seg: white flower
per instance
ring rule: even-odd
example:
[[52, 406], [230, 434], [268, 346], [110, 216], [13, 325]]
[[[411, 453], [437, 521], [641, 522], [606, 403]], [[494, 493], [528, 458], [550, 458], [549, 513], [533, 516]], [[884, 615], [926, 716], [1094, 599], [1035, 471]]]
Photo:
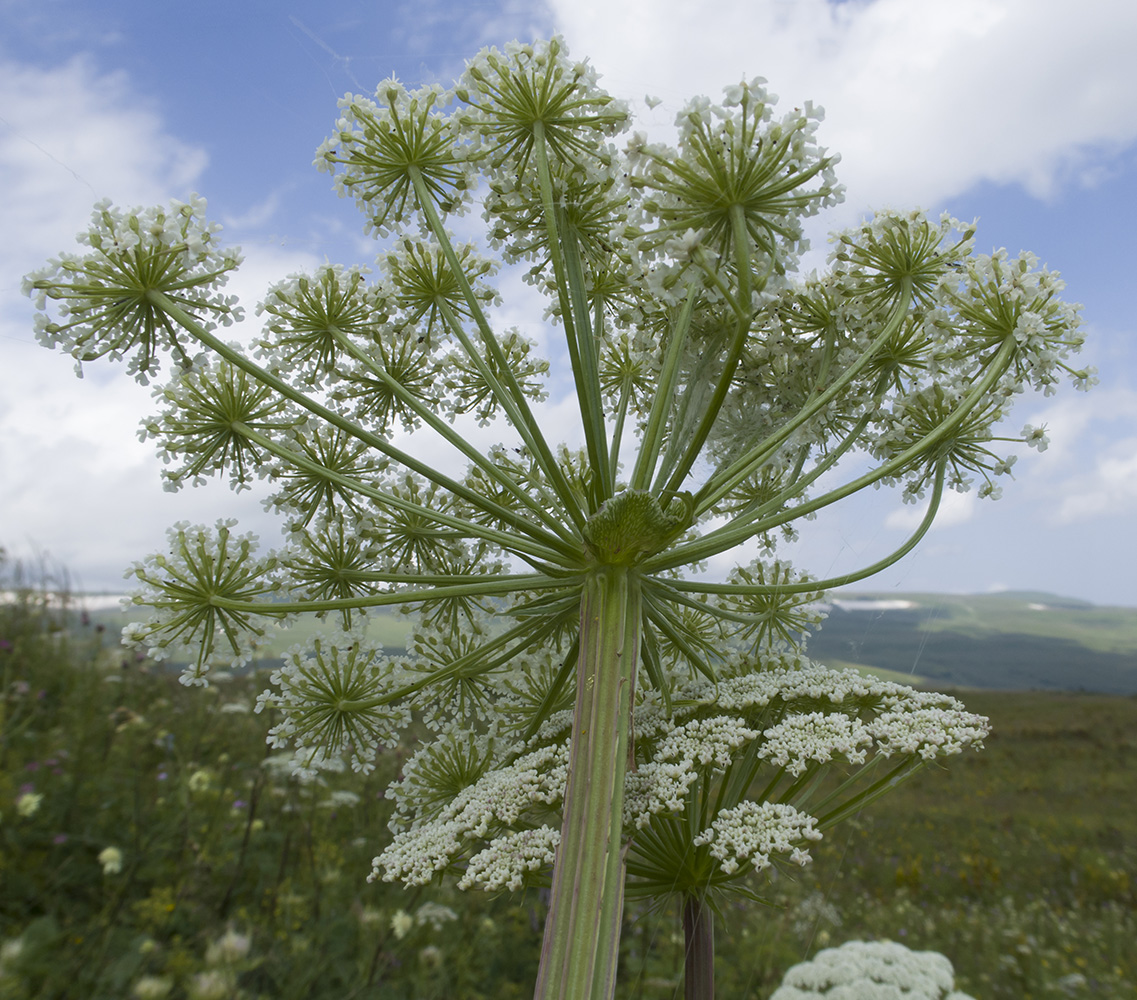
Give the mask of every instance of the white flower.
[[[24, 279], [23, 290], [32, 297], [38, 310], [35, 333], [42, 344], [67, 350], [79, 363], [104, 356], [119, 359], [136, 350], [127, 370], [145, 384], [158, 369], [158, 350], [172, 351], [181, 365], [193, 362], [163, 307], [154, 303], [151, 292], [163, 293], [209, 331], [217, 320], [227, 325], [242, 316], [234, 298], [217, 293], [241, 259], [237, 250], [221, 250], [216, 234], [221, 227], [205, 220], [205, 200], [193, 195], [188, 203], [172, 201], [168, 209], [157, 207], [124, 211], [103, 200], [94, 207], [90, 229], [77, 238], [91, 248], [87, 255], [63, 254]], [[50, 321], [46, 313], [48, 300], [57, 304], [59, 322]]]
[[1029, 447], [1037, 449], [1040, 452], [1044, 452], [1049, 447], [1049, 439], [1047, 435], [1045, 426], [1037, 427], [1028, 424], [1024, 426], [1022, 433], [1025, 442]]
[[212, 969], [197, 974], [191, 979], [188, 989], [189, 1000], [228, 1000], [232, 997], [236, 984], [236, 980], [233, 972], [227, 969]]
[[121, 873], [123, 865], [123, 854], [119, 848], [112, 846], [108, 846], [99, 853], [97, 860], [102, 866], [104, 875], [111, 875]]
[[780, 986], [769, 1000], [907, 1000], [973, 1000], [963, 993], [955, 991], [952, 964], [946, 957], [936, 952], [914, 952], [892, 941], [871, 942], [851, 941], [840, 947], [822, 950], [811, 961], [798, 964], [787, 971]]
[[230, 928], [224, 934], [208, 947], [205, 958], [207, 964], [211, 966], [235, 964], [246, 957], [252, 944], [249, 936], [240, 934]]
[[561, 836], [560, 831], [546, 825], [533, 829], [526, 829], [494, 839], [489, 846], [472, 857], [462, 878], [458, 884], [461, 889], [478, 887], [488, 891], [497, 891], [502, 889], [517, 890], [523, 887], [529, 873], [551, 868]]
[[816, 819], [785, 804], [747, 802], [732, 809], [722, 810], [708, 829], [695, 837], [693, 843], [697, 845], [710, 844], [710, 854], [720, 860], [720, 867], [725, 874], [732, 874], [748, 861], [757, 870], [770, 866], [773, 853], [793, 854], [792, 860], [800, 864], [809, 863], [809, 854], [797, 845], [802, 840], [820, 840], [822, 835], [816, 828]]
[[429, 901], [422, 904], [415, 913], [415, 922], [420, 926], [430, 925], [433, 930], [440, 930], [445, 924], [456, 920], [458, 916], [456, 912], [448, 906]]
[[132, 993], [136, 1000], [164, 1000], [169, 995], [173, 988], [174, 982], [172, 978], [167, 976], [151, 976], [147, 975], [139, 978], [132, 987]]
[[43, 793], [25, 792], [20, 795], [16, 801], [17, 814], [21, 817], [28, 818], [32, 816], [37, 812], [44, 797]]
[[413, 917], [404, 910], [400, 909], [392, 915], [390, 923], [391, 929], [397, 940], [402, 940], [414, 926], [415, 922]]

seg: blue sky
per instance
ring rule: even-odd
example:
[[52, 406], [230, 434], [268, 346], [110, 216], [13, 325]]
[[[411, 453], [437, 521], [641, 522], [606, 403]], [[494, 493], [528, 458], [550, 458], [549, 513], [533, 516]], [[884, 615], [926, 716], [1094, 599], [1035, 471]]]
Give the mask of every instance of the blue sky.
[[[664, 0], [552, 0], [548, 3], [199, 2], [192, 5], [68, 0], [0, 1], [0, 312], [0, 543], [18, 556], [47, 551], [89, 588], [117, 588], [128, 563], [162, 546], [165, 527], [180, 519], [208, 522], [231, 513], [274, 544], [276, 528], [254, 495], [233, 496], [220, 484], [175, 495], [162, 493], [153, 449], [134, 434], [151, 401], [114, 366], [88, 366], [84, 381], [74, 380], [69, 361], [34, 345], [30, 304], [18, 294], [20, 276], [72, 242], [98, 196], [136, 205], [200, 192], [248, 260], [232, 286], [250, 313], [268, 283], [326, 260], [367, 264], [375, 253], [354, 211], [311, 166], [313, 152], [336, 120], [336, 99], [348, 91], [368, 92], [392, 72], [408, 83], [452, 80], [477, 48], [561, 31], [576, 57], [590, 57], [613, 94], [630, 99], [643, 127], [665, 136], [673, 112], [692, 94], [717, 92], [742, 76], [764, 75], [788, 107], [810, 98], [828, 109], [821, 140], [840, 152], [848, 202], [820, 221], [815, 241], [884, 204], [980, 218], [978, 249], [1031, 249], [1068, 280], [1067, 298], [1085, 303], [1088, 362], [1101, 368], [1101, 384], [1091, 392], [1022, 399], [1010, 426], [1047, 421], [1053, 442], [1046, 454], [1024, 453], [997, 503], [956, 497], [922, 547], [871, 585], [876, 589], [976, 592], [1005, 588], [1042, 590], [1137, 607], [1137, 391], [1131, 270], [1137, 179], [1137, 73], [1131, 67], [1137, 8], [1101, 0], [1072, 4], [1059, 0], [725, 0], [714, 7]], [[805, 526], [792, 558], [821, 576], [852, 569], [898, 546], [915, 513], [881, 490]], [[502, 291], [519, 318], [535, 305], [527, 288], [506, 275]], [[662, 97], [663, 105], [648, 111], [643, 95]], [[538, 336], [539, 305], [527, 331]]]

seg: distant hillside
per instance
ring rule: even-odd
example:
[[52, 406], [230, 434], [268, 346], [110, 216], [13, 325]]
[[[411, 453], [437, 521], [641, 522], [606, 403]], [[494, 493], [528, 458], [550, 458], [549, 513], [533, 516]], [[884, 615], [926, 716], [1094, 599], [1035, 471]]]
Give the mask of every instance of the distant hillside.
[[833, 595], [828, 617], [808, 645], [809, 656], [823, 662], [889, 671], [935, 687], [954, 686], [1010, 690], [1037, 689], [1137, 694], [1137, 609], [1095, 606], [1086, 602], [1038, 592], [1007, 592], [983, 595], [864, 593]]
[[[951, 595], [928, 593], [834, 593], [829, 600], [828, 617], [807, 645], [810, 657], [835, 667], [854, 666], [900, 681], [940, 688], [951, 686], [1007, 690], [1032, 689], [1137, 694], [1137, 609], [1096, 606], [1086, 602], [1038, 592], [1007, 592], [983, 595]], [[374, 615], [371, 634], [393, 652], [400, 651], [409, 623], [389, 610]], [[266, 665], [317, 625], [310, 617], [302, 620], [275, 639], [264, 653]], [[118, 630], [129, 618], [107, 602], [90, 613], [110, 629]]]

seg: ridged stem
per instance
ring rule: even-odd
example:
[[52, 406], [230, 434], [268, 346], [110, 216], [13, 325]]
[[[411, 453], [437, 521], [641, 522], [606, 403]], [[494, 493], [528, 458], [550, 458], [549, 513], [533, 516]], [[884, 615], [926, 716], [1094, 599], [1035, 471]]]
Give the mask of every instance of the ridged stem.
[[624, 780], [628, 764], [641, 609], [639, 579], [628, 566], [600, 566], [587, 578], [582, 599], [577, 693], [561, 839], [556, 858], [550, 908], [546, 923], [535, 1000], [606, 1000], [613, 995], [619, 951], [625, 867], [623, 835]]

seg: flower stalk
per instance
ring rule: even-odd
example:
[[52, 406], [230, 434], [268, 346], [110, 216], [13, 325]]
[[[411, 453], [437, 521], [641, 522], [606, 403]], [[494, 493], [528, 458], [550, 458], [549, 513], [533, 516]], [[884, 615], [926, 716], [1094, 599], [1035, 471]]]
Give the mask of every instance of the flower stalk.
[[589, 574], [581, 604], [580, 649], [577, 668], [577, 689], [562, 831], [535, 995], [540, 1000], [611, 996], [614, 990], [620, 928], [623, 915], [624, 855], [623, 808], [625, 776], [630, 748], [630, 724], [637, 666], [641, 609], [639, 585], [632, 569], [607, 565]]

